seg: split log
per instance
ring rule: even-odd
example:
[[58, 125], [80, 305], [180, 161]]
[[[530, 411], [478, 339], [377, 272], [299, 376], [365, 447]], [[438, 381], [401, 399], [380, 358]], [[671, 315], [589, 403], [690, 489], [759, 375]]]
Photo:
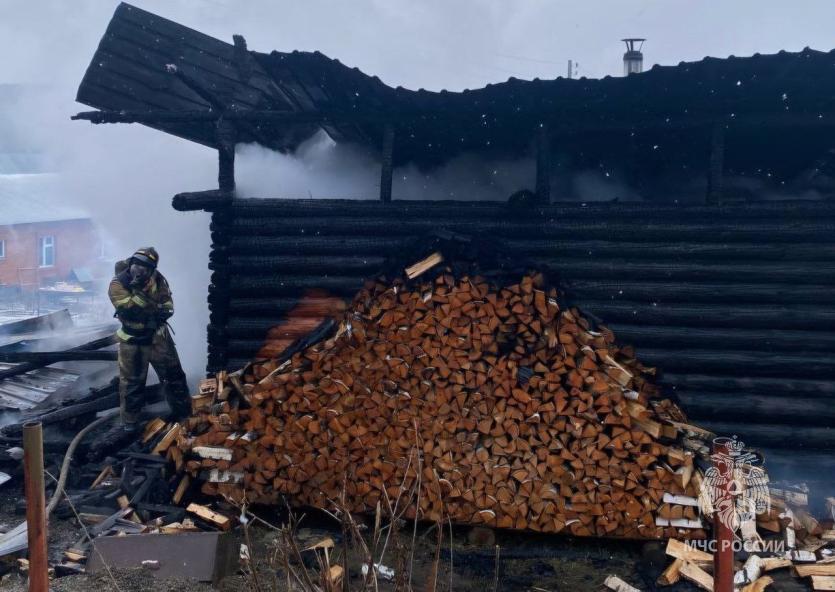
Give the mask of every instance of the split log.
[[406, 268], [405, 273], [409, 279], [413, 279], [419, 276], [443, 261], [443, 256], [440, 252], [436, 252]]
[[712, 567], [714, 559], [713, 555], [690, 546], [676, 539], [670, 539], [665, 550], [666, 554], [672, 557], [688, 562], [692, 563], [700, 567]]
[[184, 475], [180, 480], [176, 489], [172, 497], [172, 502], [175, 504], [179, 504], [182, 500], [182, 499], [190, 484], [191, 479], [188, 475]]
[[765, 588], [772, 584], [774, 580], [769, 576], [759, 577], [756, 581], [750, 583], [742, 588], [742, 592], [763, 592]]
[[[222, 374], [195, 395], [209, 399], [196, 406], [177, 442], [183, 472], [204, 481], [201, 492], [254, 503], [276, 503], [282, 497], [297, 505], [329, 509], [345, 488], [344, 504], [349, 512], [373, 512], [382, 501], [399, 497], [402, 491], [417, 491], [404, 516], [482, 526], [590, 536], [635, 538], [706, 537], [694, 501], [700, 493], [701, 474], [695, 469], [694, 456], [707, 451], [704, 439], [714, 435], [688, 423], [675, 403], [660, 396], [653, 370], [642, 365], [631, 347], [620, 345], [606, 326], [595, 326], [577, 310], [561, 306], [558, 292], [539, 274], [525, 274], [518, 282], [500, 286], [478, 276], [456, 275], [436, 264], [414, 280], [368, 281], [339, 320], [332, 319], [274, 359], [253, 362], [238, 374], [240, 387], [223, 388], [231, 379]], [[241, 474], [242, 482], [223, 482], [218, 477]]]
[[809, 565], [797, 565], [794, 567], [799, 577], [820, 576], [835, 576], [835, 564], [811, 564]]
[[684, 559], [676, 558], [662, 573], [659, 577], [656, 582], [658, 586], [669, 586], [678, 582], [681, 577], [680, 570], [684, 563]]
[[174, 423], [168, 430], [156, 446], [152, 450], [152, 454], [164, 454], [175, 441], [181, 429], [181, 425], [178, 423]]
[[702, 589], [711, 592], [714, 590], [714, 586], [713, 577], [701, 568], [692, 563], [685, 561], [685, 562], [680, 569], [681, 576]]
[[785, 558], [777, 557], [772, 557], [770, 558], [762, 558], [761, 563], [762, 567], [762, 571], [766, 573], [773, 570], [792, 566], [791, 560]]
[[813, 590], [818, 591], [835, 591], [835, 576], [830, 576], [812, 575], [811, 578], [811, 583]]

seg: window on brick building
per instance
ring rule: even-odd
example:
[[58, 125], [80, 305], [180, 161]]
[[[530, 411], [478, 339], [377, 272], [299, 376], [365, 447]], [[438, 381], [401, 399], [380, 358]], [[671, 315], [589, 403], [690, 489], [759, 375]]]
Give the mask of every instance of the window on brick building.
[[53, 236], [44, 236], [39, 239], [39, 267], [50, 267], [55, 265], [55, 241]]
[[0, 240], [0, 259], [5, 259], [6, 254], [5, 253], [5, 240]]

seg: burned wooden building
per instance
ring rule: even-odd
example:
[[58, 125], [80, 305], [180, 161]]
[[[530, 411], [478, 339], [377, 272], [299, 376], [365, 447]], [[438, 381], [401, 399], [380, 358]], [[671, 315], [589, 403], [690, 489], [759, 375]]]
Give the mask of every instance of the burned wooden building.
[[[282, 323], [308, 290], [347, 298], [407, 246], [438, 229], [491, 239], [509, 254], [559, 276], [569, 302], [607, 323], [621, 340], [636, 345], [642, 360], [659, 366], [663, 384], [676, 395], [691, 418], [714, 431], [734, 434], [765, 451], [772, 473], [816, 482], [835, 471], [835, 310], [831, 307], [835, 275], [835, 206], [825, 199], [832, 195], [830, 160], [835, 112], [835, 52], [804, 51], [683, 63], [621, 78], [509, 81], [459, 93], [390, 88], [378, 79], [318, 53], [250, 52], [241, 36], [228, 44], [124, 3], [118, 7], [79, 88], [78, 101], [99, 110], [75, 116], [96, 123], [137, 122], [219, 150], [219, 189], [176, 195], [176, 209], [212, 212], [211, 284], [209, 290], [208, 366], [211, 370], [239, 367], [259, 352], [270, 329]], [[338, 142], [358, 144], [379, 155], [380, 193], [365, 200], [306, 200], [236, 195], [234, 177], [235, 144], [253, 142], [288, 153], [321, 129]], [[392, 190], [392, 169], [407, 163], [431, 170], [462, 154], [535, 159], [536, 175], [530, 180], [531, 198], [522, 204], [399, 200]], [[558, 181], [560, 166], [591, 166], [615, 162], [644, 199], [635, 203], [571, 203]], [[738, 184], [745, 176], [758, 179], [758, 184]]]

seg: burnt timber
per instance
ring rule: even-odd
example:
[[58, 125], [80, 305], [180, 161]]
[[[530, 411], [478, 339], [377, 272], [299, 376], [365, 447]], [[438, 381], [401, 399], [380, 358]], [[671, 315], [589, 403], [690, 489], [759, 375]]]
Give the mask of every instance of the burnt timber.
[[[811, 482], [821, 469], [834, 470], [835, 318], [830, 301], [835, 282], [835, 204], [782, 202], [739, 205], [653, 206], [636, 204], [554, 205], [521, 210], [505, 204], [478, 203], [329, 200], [235, 199], [224, 202], [225, 216], [213, 218], [210, 267], [215, 271], [210, 288], [209, 369], [239, 369], [258, 352], [269, 329], [281, 322], [309, 288], [322, 288], [347, 298], [403, 248], [433, 229], [491, 236], [516, 257], [560, 277], [570, 303], [603, 320], [625, 342], [634, 344], [641, 359], [660, 368], [662, 384], [678, 397], [689, 417], [699, 424], [724, 430], [765, 449], [771, 471], [799, 470]], [[173, 202], [179, 210], [212, 208], [212, 194], [179, 194]]]
[[[762, 168], [778, 179], [790, 179], [829, 147], [835, 116], [835, 52], [803, 51], [682, 63], [623, 78], [506, 82], [460, 93], [399, 89], [318, 53], [249, 52], [240, 37], [231, 45], [123, 3], [117, 9], [79, 88], [78, 101], [101, 110], [76, 116], [97, 123], [137, 122], [219, 150], [219, 190], [176, 195], [174, 208], [213, 213], [208, 370], [237, 369], [257, 353], [269, 330], [281, 322], [309, 288], [347, 297], [408, 244], [437, 229], [495, 237], [507, 253], [559, 277], [571, 302], [609, 325], [647, 361], [662, 369], [662, 383], [680, 398], [690, 418], [764, 448], [772, 474], [816, 482], [821, 474], [835, 472], [835, 438], [831, 410], [835, 397], [835, 319], [830, 296], [835, 283], [835, 206], [828, 202], [765, 201], [736, 205], [722, 204], [726, 173]], [[336, 141], [358, 144], [379, 154], [382, 162], [380, 200], [245, 199], [234, 194], [234, 143], [254, 142], [288, 153], [321, 129]], [[537, 202], [528, 207], [462, 202], [402, 202], [389, 192], [390, 168], [410, 162], [429, 169], [466, 152], [483, 156], [535, 156]], [[659, 204], [550, 205], [553, 158], [566, 143], [591, 163], [622, 152], [644, 156], [628, 167], [640, 182], [660, 168], [688, 167], [706, 179], [708, 204], [680, 206], [676, 193], [661, 194]], [[659, 139], [676, 149], [652, 152]]]
[[232, 45], [125, 3], [118, 6], [78, 90], [77, 101], [101, 110], [75, 116], [96, 123], [137, 122], [219, 150], [228, 170], [229, 143], [256, 143], [288, 153], [322, 129], [335, 141], [358, 145], [379, 156], [382, 163], [381, 200], [389, 200], [390, 169], [410, 163], [429, 170], [465, 153], [505, 159], [535, 158], [538, 176], [530, 182], [541, 202], [560, 198], [560, 190], [549, 182], [559, 169], [608, 166], [622, 170], [626, 183], [645, 189], [658, 201], [674, 201], [682, 196], [649, 191], [654, 176], [697, 177], [705, 184], [708, 201], [722, 200], [726, 175], [761, 175], [779, 184], [807, 175], [811, 163], [829, 162], [835, 114], [835, 53], [810, 50], [744, 57], [713, 58], [653, 68], [636, 76], [522, 81], [514, 78], [479, 89], [435, 92], [397, 88], [317, 52], [250, 52], [239, 35]]

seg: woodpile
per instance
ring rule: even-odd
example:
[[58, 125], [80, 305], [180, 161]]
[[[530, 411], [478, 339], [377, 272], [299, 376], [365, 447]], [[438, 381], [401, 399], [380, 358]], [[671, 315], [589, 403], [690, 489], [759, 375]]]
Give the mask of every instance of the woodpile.
[[193, 413], [167, 454], [187, 476], [203, 481], [202, 492], [239, 501], [276, 504], [282, 496], [294, 504], [329, 509], [337, 498], [352, 512], [370, 512], [409, 499], [405, 517], [587, 536], [642, 538], [706, 536], [697, 511], [701, 475], [694, 458], [709, 452], [704, 441], [713, 435], [688, 425], [676, 404], [661, 397], [652, 380], [654, 370], [640, 365], [631, 347], [618, 345], [610, 329], [593, 325], [577, 310], [560, 305], [560, 294], [537, 273], [528, 273], [516, 282], [497, 285], [479, 277], [437, 267], [444, 258], [435, 255], [408, 268], [409, 278], [367, 282], [328, 337], [282, 358], [250, 364], [240, 372], [208, 378], [193, 398]]

